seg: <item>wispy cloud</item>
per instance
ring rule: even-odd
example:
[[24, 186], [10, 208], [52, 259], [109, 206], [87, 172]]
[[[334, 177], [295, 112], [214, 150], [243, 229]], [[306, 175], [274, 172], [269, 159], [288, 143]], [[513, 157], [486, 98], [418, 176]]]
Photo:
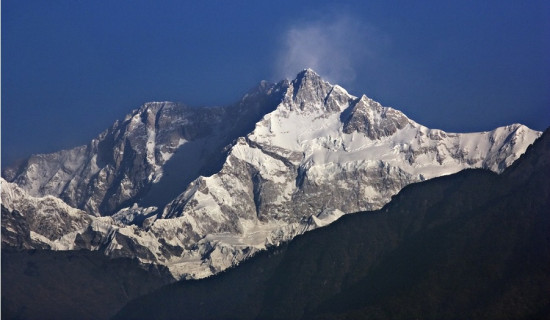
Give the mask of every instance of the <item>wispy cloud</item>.
[[379, 32], [349, 15], [327, 16], [307, 22], [290, 26], [283, 36], [281, 48], [276, 63], [276, 76], [280, 77], [293, 78], [297, 72], [305, 68], [311, 68], [331, 82], [344, 84], [352, 82], [355, 78], [359, 69], [367, 62], [375, 58], [377, 51], [376, 47], [385, 45], [387, 39]]

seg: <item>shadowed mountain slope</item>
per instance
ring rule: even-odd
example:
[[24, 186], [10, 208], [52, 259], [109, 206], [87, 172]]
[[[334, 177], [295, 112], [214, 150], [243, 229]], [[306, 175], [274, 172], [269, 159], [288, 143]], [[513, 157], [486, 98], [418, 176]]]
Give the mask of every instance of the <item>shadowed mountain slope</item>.
[[173, 280], [164, 267], [151, 266], [145, 271], [135, 259], [111, 259], [96, 251], [64, 251], [36, 250], [17, 251], [4, 247], [2, 251], [2, 319], [107, 319], [111, 317], [130, 300], [143, 295], [168, 283]]

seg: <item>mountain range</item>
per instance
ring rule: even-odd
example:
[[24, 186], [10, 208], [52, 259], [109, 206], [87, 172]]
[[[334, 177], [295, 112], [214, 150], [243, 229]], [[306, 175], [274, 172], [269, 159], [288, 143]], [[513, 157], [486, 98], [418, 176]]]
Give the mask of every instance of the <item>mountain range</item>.
[[2, 246], [21, 249], [82, 250], [100, 251], [109, 257], [136, 259], [145, 267], [152, 265], [167, 267], [174, 279], [195, 279], [210, 276], [233, 266], [265, 249], [282, 244], [307, 231], [328, 225], [348, 213], [379, 209], [407, 185], [470, 168], [483, 168], [499, 173], [512, 164], [541, 133], [518, 124], [478, 133], [450, 133], [422, 126], [394, 108], [386, 107], [365, 96], [355, 97], [339, 86], [328, 83], [311, 69], [305, 69], [293, 81], [285, 80], [275, 84], [262, 82], [232, 106], [195, 108], [169, 102], [151, 102], [133, 111], [86, 145], [50, 154], [34, 155], [18, 165], [4, 169], [2, 173]]
[[518, 160], [499, 175], [487, 170], [473, 169], [407, 186], [380, 210], [347, 215], [329, 226], [299, 236], [289, 243], [262, 253], [236, 267], [208, 279], [171, 284], [129, 303], [115, 318], [180, 319], [550, 319], [550, 162], [550, 129]]
[[169, 286], [170, 274], [159, 267], [142, 270], [135, 260], [106, 258], [101, 252], [87, 251], [15, 250], [9, 246], [2, 249], [2, 317], [12, 319], [108, 319], [115, 315], [116, 319], [367, 319], [547, 319], [550, 312], [550, 164], [550, 131], [547, 130], [521, 158], [499, 175], [487, 170], [467, 170], [407, 186], [380, 210], [347, 215], [330, 225], [299, 236], [292, 241], [260, 253], [235, 267], [203, 280], [183, 280]]

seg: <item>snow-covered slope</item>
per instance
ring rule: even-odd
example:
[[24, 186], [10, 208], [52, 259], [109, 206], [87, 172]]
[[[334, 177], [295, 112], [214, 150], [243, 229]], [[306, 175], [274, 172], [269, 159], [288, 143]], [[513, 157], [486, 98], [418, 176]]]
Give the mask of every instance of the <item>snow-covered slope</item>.
[[[481, 133], [454, 134], [427, 128], [409, 119], [400, 111], [385, 107], [365, 96], [355, 98], [339, 86], [328, 84], [310, 69], [301, 72], [296, 79], [272, 85], [264, 83], [233, 108], [189, 109], [167, 103], [146, 105], [106, 132], [88, 146], [54, 154], [33, 157], [21, 168], [7, 172], [6, 177], [34, 196], [52, 194], [92, 214], [115, 214], [111, 217], [95, 218], [79, 231], [67, 233], [51, 244], [52, 248], [69, 250], [79, 248], [102, 250], [108, 255], [137, 257], [143, 261], [167, 265], [176, 277], [204, 277], [233, 265], [257, 251], [290, 239], [304, 232], [330, 223], [346, 213], [380, 208], [407, 184], [451, 173], [467, 168], [485, 168], [499, 172], [516, 160], [541, 133], [516, 124]], [[207, 171], [200, 164], [211, 158]]]

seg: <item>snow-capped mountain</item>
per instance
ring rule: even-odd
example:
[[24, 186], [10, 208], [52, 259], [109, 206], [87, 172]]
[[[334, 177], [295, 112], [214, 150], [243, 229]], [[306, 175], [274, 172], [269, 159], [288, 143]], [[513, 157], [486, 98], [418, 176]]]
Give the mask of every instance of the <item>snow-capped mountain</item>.
[[[210, 174], [222, 159], [222, 149], [236, 137], [246, 134], [265, 113], [274, 110], [278, 95], [272, 91], [272, 85], [263, 81], [259, 86], [250, 92], [237, 104], [227, 107], [193, 108], [170, 102], [157, 102], [147, 103], [130, 114], [94, 139], [87, 145], [50, 154], [41, 154], [32, 156], [18, 168], [7, 168], [2, 175], [8, 180], [17, 184], [32, 196], [52, 195], [60, 198], [68, 204], [94, 215], [110, 215], [122, 208], [139, 201], [157, 204], [167, 202], [184, 190], [188, 182], [194, 179], [200, 174]], [[178, 150], [176, 163], [167, 164]]]
[[2, 204], [8, 212], [19, 211], [25, 198], [38, 203], [45, 196], [58, 197], [70, 206], [87, 211], [85, 225], [67, 229], [56, 238], [31, 230], [42, 246], [58, 250], [86, 249], [103, 250], [107, 255], [136, 257], [145, 263], [156, 263], [168, 266], [175, 277], [199, 278], [218, 272], [267, 247], [288, 240], [306, 231], [331, 223], [343, 214], [380, 208], [408, 184], [470, 168], [484, 168], [500, 172], [518, 158], [541, 133], [518, 124], [502, 127], [489, 132], [458, 134], [429, 129], [413, 121], [397, 110], [383, 106], [365, 96], [355, 97], [338, 85], [331, 85], [310, 69], [300, 72], [296, 79], [275, 84], [263, 83], [232, 107], [190, 108], [171, 103], [148, 103], [103, 133], [89, 145], [48, 155], [32, 156], [22, 167], [5, 170], [2, 184], [18, 190], [19, 198], [2, 194]]

